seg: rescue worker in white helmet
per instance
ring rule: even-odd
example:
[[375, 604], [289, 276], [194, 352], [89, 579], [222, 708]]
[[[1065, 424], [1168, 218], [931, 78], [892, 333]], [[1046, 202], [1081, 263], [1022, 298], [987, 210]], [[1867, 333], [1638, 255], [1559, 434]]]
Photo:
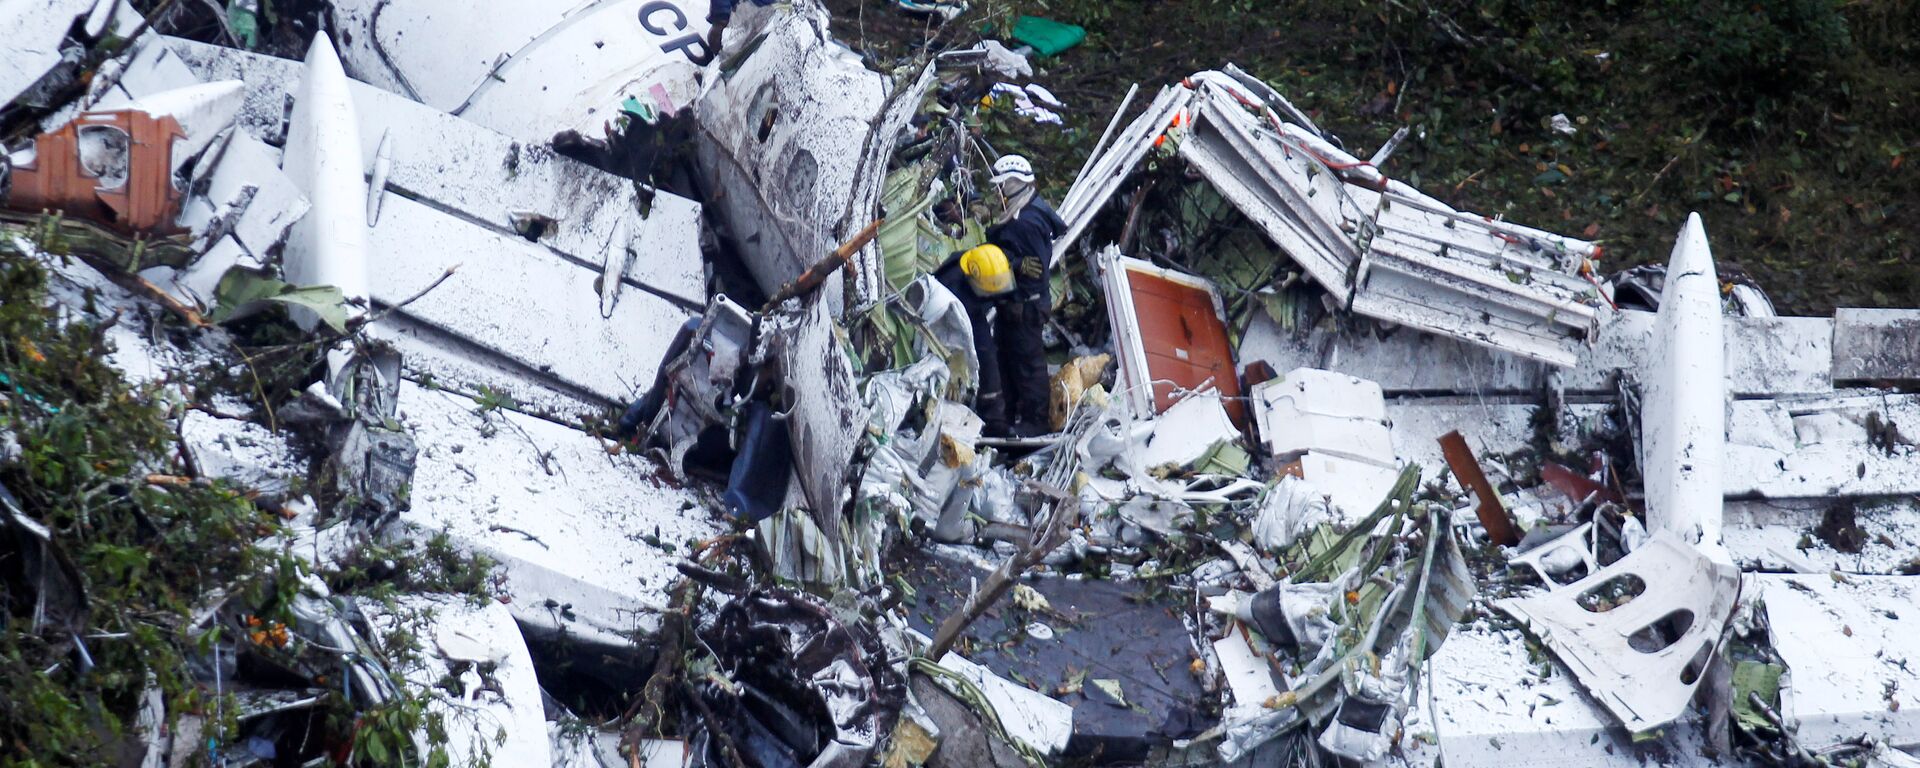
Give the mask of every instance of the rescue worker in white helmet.
[[990, 180], [1002, 203], [1001, 212], [987, 232], [987, 240], [1002, 250], [1015, 276], [1014, 296], [996, 312], [993, 336], [999, 352], [1006, 410], [1010, 423], [1010, 433], [1018, 437], [1049, 434], [1048, 370], [1042, 333], [1051, 311], [1051, 259], [1055, 239], [1064, 233], [1067, 224], [1037, 192], [1037, 179], [1030, 162], [1020, 155], [1005, 155], [994, 163]]

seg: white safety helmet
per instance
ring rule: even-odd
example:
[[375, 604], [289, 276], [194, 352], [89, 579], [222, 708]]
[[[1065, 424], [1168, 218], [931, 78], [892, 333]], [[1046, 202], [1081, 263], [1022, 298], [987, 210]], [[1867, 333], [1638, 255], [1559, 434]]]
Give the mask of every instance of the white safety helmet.
[[991, 178], [991, 182], [997, 185], [1016, 180], [1030, 184], [1035, 181], [1035, 174], [1029, 161], [1021, 155], [1007, 155], [998, 159], [993, 165], [992, 169], [994, 174]]

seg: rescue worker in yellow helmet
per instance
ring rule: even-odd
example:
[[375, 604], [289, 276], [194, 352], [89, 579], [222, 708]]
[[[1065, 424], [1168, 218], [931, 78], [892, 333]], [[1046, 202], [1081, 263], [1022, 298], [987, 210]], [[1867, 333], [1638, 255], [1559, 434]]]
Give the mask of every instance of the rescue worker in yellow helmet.
[[1015, 274], [1004, 252], [998, 245], [985, 244], [963, 252], [956, 252], [934, 272], [935, 278], [956, 296], [967, 312], [971, 324], [978, 363], [979, 390], [973, 407], [984, 423], [984, 433], [993, 436], [1004, 436], [1010, 433], [1001, 347], [996, 343], [992, 313], [1009, 307], [1016, 292]]

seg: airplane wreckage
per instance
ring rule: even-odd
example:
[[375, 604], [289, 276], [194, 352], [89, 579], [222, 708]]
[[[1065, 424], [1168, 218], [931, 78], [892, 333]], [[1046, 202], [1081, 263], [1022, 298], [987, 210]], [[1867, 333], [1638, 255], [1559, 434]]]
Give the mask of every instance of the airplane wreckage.
[[[289, 57], [164, 35], [118, 0], [0, 2], [5, 259], [41, 264], [63, 321], [97, 327], [121, 376], [165, 389], [204, 369], [241, 369], [235, 323], [275, 323], [316, 349], [301, 388], [274, 398], [230, 394], [173, 412], [185, 466], [153, 469], [242, 490], [283, 519], [257, 545], [303, 560], [308, 575], [274, 607], [197, 595], [191, 681], [234, 709], [169, 708], [157, 690], [120, 717], [127, 765], [409, 763], [435, 748], [452, 764], [589, 766], [1370, 765], [1919, 765], [1920, 579], [1920, 310], [1841, 309], [1832, 317], [1778, 317], [1760, 287], [1721, 279], [1699, 217], [1681, 228], [1668, 264], [1605, 275], [1600, 245], [1450, 207], [1384, 172], [1399, 139], [1362, 159], [1271, 86], [1229, 65], [1168, 84], [1106, 129], [1059, 205], [1049, 352], [1051, 435], [983, 435], [973, 324], [933, 268], [982, 241], [992, 149], [971, 128], [990, 107], [1038, 118], [1065, 107], [1034, 83], [1027, 54], [993, 41], [908, 62], [873, 62], [835, 40], [817, 3], [744, 4], [716, 37], [703, 3], [597, 0], [574, 7], [419, 0], [337, 1]], [[39, 511], [1, 490], [10, 535], [0, 541], [12, 633], [43, 633], [60, 652], [49, 675], [85, 674], [87, 597]], [[435, 537], [494, 564], [479, 602], [416, 588], [387, 601], [329, 587], [322, 574], [374, 547]], [[328, 699], [368, 712], [408, 690], [426, 690], [447, 732], [386, 746], [312, 712]], [[32, 390], [6, 387], [7, 431], [41, 417]], [[372, 638], [404, 624], [425, 650], [384, 655]], [[287, 620], [248, 630], [269, 607]]]

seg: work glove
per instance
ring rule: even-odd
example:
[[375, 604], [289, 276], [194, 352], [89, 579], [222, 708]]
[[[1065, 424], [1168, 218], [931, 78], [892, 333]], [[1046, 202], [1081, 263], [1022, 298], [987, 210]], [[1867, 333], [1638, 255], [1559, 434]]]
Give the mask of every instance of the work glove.
[[1040, 280], [1044, 275], [1044, 263], [1040, 258], [1028, 257], [1022, 259], [1019, 269], [1019, 274], [1029, 280]]

